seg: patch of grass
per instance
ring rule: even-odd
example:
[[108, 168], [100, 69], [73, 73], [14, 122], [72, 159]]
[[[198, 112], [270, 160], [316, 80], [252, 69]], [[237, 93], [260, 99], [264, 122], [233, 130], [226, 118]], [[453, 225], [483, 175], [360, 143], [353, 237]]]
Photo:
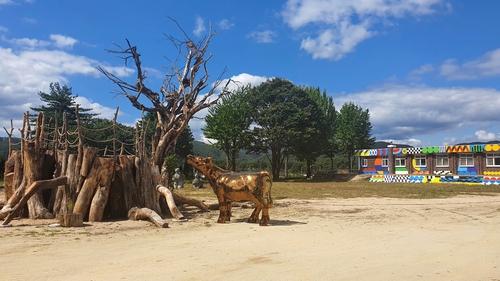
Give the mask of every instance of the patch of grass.
[[[415, 183], [373, 183], [365, 180], [340, 182], [336, 181], [310, 181], [304, 180], [296, 181], [284, 181], [274, 182], [271, 193], [274, 200], [285, 199], [299, 199], [303, 200], [312, 199], [339, 198], [374, 197], [405, 198], [425, 199], [436, 198], [446, 198], [461, 195], [480, 195], [487, 196], [500, 194], [500, 186], [496, 185], [479, 185], [452, 183], [447, 184]], [[198, 189], [187, 187], [183, 189], [177, 189], [174, 191], [186, 196], [199, 199], [216, 200], [213, 190], [209, 187]]]

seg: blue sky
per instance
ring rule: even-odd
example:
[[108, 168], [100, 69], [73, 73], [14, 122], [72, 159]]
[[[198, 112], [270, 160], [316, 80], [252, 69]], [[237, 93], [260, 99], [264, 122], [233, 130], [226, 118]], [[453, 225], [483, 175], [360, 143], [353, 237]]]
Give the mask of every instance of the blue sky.
[[[318, 87], [332, 96], [338, 110], [348, 101], [370, 110], [374, 136], [378, 139], [417, 146], [457, 144], [463, 142], [500, 140], [500, 16], [500, 0], [475, 1], [469, 0], [370, 0], [344, 1], [340, 0], [236, 1], [227, 0], [157, 1], [112, 1], [0, 0], [0, 126], [9, 129], [12, 118], [17, 136], [23, 113], [40, 104], [38, 91], [49, 92], [49, 83], [56, 82], [72, 87], [78, 103], [99, 113], [100, 117], [112, 119], [118, 105], [120, 109], [119, 122], [132, 125], [141, 115], [127, 100], [115, 95], [116, 86], [95, 70], [96, 65], [102, 66], [128, 81], [134, 82], [134, 69], [112, 54], [107, 53], [105, 49], [116, 49], [115, 43], [125, 47], [125, 38], [137, 46], [149, 75], [146, 83], [152, 90], [160, 90], [165, 68], [170, 65], [166, 58], [176, 59], [177, 53], [165, 38], [165, 33], [183, 39], [182, 33], [168, 17], [175, 18], [192, 39], [199, 40], [208, 34], [210, 22], [218, 34], [212, 38], [210, 49], [213, 57], [209, 64], [209, 70], [214, 80], [227, 68], [223, 78], [256, 85], [272, 77], [287, 78], [297, 85]], [[203, 111], [190, 123], [196, 140], [202, 140]], [[2, 128], [0, 136], [7, 136]]]

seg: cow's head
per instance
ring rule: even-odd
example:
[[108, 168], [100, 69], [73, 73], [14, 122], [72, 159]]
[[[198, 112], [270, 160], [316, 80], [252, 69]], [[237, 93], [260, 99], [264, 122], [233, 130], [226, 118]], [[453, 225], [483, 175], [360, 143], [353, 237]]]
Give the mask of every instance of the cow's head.
[[211, 157], [205, 158], [197, 156], [189, 155], [187, 157], [187, 163], [189, 164], [199, 171], [205, 175], [210, 174], [210, 171], [213, 167], [212, 159]]

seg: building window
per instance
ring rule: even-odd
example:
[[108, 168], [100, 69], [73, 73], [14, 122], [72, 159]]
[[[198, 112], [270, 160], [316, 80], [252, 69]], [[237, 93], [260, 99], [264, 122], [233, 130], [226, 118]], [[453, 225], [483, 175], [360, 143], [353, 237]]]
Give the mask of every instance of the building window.
[[389, 165], [389, 158], [387, 157], [383, 157], [382, 160], [382, 166], [384, 167], [388, 167]]
[[424, 155], [416, 155], [414, 159], [415, 159], [415, 166], [418, 167], [426, 167], [426, 156]]
[[459, 162], [460, 166], [465, 167], [473, 167], [474, 165], [474, 161], [473, 154], [458, 154], [460, 155]]
[[362, 167], [368, 167], [368, 158], [364, 157], [362, 159]]
[[405, 156], [396, 156], [395, 159], [395, 167], [406, 167], [406, 160]]
[[500, 154], [496, 153], [492, 153], [490, 154], [486, 154], [486, 166], [491, 167], [500, 167]]
[[448, 167], [449, 165], [449, 159], [448, 155], [436, 155], [436, 167]]

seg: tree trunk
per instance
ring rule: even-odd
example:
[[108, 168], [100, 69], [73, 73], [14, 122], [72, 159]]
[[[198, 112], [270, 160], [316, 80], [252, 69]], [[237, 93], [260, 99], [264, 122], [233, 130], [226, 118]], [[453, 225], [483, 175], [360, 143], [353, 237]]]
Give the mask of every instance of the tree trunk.
[[144, 202], [144, 206], [156, 212], [157, 213], [161, 213], [161, 208], [159, 202], [160, 194], [154, 191], [155, 187], [160, 179], [160, 173], [157, 167], [153, 165], [150, 158], [146, 157], [139, 158], [139, 166], [138, 173], [135, 177], [139, 177], [139, 187], [140, 193], [142, 197], [142, 201]]
[[[45, 153], [45, 149], [40, 147], [34, 143], [23, 139], [23, 151], [24, 177], [26, 186], [29, 186], [36, 181], [42, 180], [43, 168]], [[31, 197], [28, 202], [29, 215], [30, 219], [50, 219], [54, 217], [50, 212], [44, 205], [42, 193], [38, 192]]]
[[156, 188], [159, 193], [165, 196], [166, 202], [173, 217], [177, 220], [186, 220], [177, 207], [171, 191], [168, 188], [164, 186], [158, 185]]
[[93, 198], [90, 209], [89, 216], [89, 221], [91, 222], [98, 221], [102, 221], [104, 213], [104, 210], [108, 201], [110, 187], [108, 185], [106, 186], [99, 186]]
[[[80, 192], [77, 198], [75, 203], [73, 213], [80, 213], [85, 216], [89, 210], [90, 205], [95, 193], [98, 186], [106, 186], [109, 188], [113, 172], [114, 166], [114, 159], [110, 158], [96, 157], [87, 178], [84, 182]], [[102, 207], [97, 207], [96, 213], [91, 214], [93, 215], [92, 219], [96, 219], [95, 214], [104, 210], [105, 202]], [[102, 200], [107, 200], [107, 195], [105, 195]], [[101, 202], [101, 199], [98, 200]]]
[[7, 225], [23, 208], [25, 204], [31, 200], [32, 196], [35, 196], [36, 194], [40, 194], [42, 190], [56, 188], [57, 186], [65, 183], [67, 179], [64, 177], [54, 179], [35, 181], [26, 189], [19, 201], [12, 209], [1, 225]]
[[140, 208], [134, 207], [129, 210], [128, 214], [128, 218], [131, 220], [141, 220], [148, 219], [158, 226], [159, 227], [163, 228], [167, 228], [168, 227], [168, 223], [163, 220], [157, 213], [150, 209], [146, 208]]
[[108, 201], [109, 194], [109, 190], [111, 185], [112, 178], [115, 168], [115, 158], [98, 158], [100, 163], [100, 167], [101, 177], [99, 183], [97, 191], [93, 198], [89, 214], [89, 221], [102, 221], [104, 213], [104, 210]]
[[83, 151], [82, 162], [82, 164], [79, 173], [80, 175], [78, 181], [77, 194], [81, 189], [83, 183], [88, 176], [90, 171], [92, 167], [93, 162], [95, 159], [99, 150], [98, 148], [90, 147], [85, 147]]

